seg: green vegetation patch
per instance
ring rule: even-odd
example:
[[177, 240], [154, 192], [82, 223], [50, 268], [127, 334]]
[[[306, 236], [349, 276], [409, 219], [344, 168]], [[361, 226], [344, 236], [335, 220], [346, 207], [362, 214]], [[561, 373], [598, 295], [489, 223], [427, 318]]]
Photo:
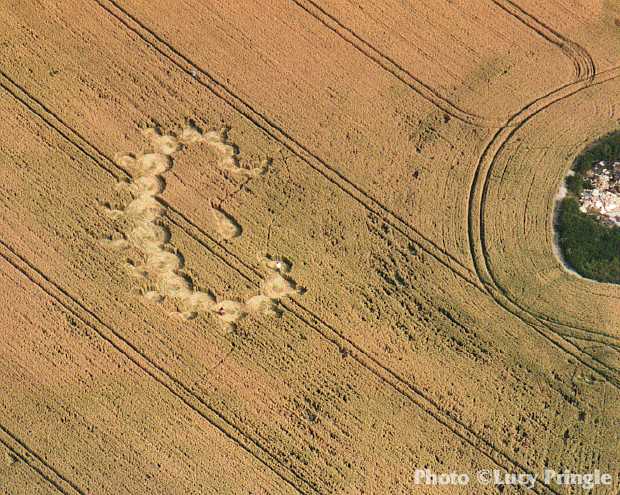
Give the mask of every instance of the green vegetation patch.
[[594, 165], [602, 161], [610, 164], [620, 160], [620, 130], [605, 136], [586, 149], [575, 161], [573, 167], [574, 175], [566, 177], [567, 196], [560, 202], [556, 224], [559, 246], [565, 261], [578, 273], [587, 278], [603, 282], [620, 283], [620, 227], [605, 225], [598, 216], [581, 212], [579, 199], [583, 190], [589, 187], [590, 182], [587, 175]]
[[565, 261], [578, 273], [585, 277], [603, 282], [620, 283], [620, 228], [607, 226], [603, 224], [595, 217], [579, 211], [579, 201], [573, 197], [566, 197], [561, 202], [559, 212], [557, 226], [559, 237], [559, 245]]

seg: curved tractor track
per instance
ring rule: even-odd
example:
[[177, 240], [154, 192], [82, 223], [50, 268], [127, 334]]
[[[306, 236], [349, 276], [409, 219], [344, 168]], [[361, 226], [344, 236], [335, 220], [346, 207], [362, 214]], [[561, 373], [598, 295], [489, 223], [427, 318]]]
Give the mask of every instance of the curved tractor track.
[[[0, 251], [0, 254], [30, 279], [29, 270], [40, 276], [45, 283], [37, 284], [67, 309], [135, 363], [147, 374], [158, 381], [163, 386], [271, 470], [299, 493], [319, 493], [318, 488], [295, 470], [283, 468], [281, 462], [270, 453], [268, 449], [237, 425], [229, 422], [219, 411], [207, 404], [201, 396], [196, 394], [183, 382], [163, 368], [152, 369], [153, 364], [149, 357], [134, 349], [132, 342], [121, 337], [114, 328], [110, 327], [76, 299], [50, 280], [36, 267], [30, 265], [9, 247], [4, 246], [16, 259], [12, 260]], [[402, 376], [388, 367], [311, 311], [295, 300], [283, 304], [285, 309], [331, 344], [346, 350], [353, 359], [388, 386], [420, 408], [466, 444], [471, 446], [502, 469], [534, 473], [531, 469], [485, 438], [483, 434], [471, 428], [439, 404], [429, 395]], [[12, 95], [46, 122], [69, 142], [80, 150], [96, 164], [116, 179], [130, 177], [124, 168], [102, 153], [63, 122], [59, 122], [67, 131], [52, 125], [40, 114], [15, 95]], [[197, 242], [204, 246], [213, 255], [229, 266], [252, 285], [259, 286], [260, 273], [240, 259], [233, 253], [217, 243], [219, 247], [225, 254], [221, 255], [197, 237], [183, 224], [179, 225], [172, 217], [170, 221], [183, 229]], [[547, 487], [533, 490], [536, 493], [559, 493]], [[174, 212], [175, 208], [162, 200], [162, 204], [169, 210]], [[41, 111], [59, 119], [43, 106]], [[109, 164], [110, 169], [103, 165], [96, 156]], [[89, 148], [93, 149], [97, 155], [88, 152]], [[0, 248], [5, 243], [0, 238]], [[75, 313], [74, 304], [79, 309]], [[237, 262], [230, 262], [229, 257]], [[200, 229], [194, 226], [200, 232], [205, 235]]]
[[[511, 118], [488, 117], [468, 112], [441, 95], [433, 88], [418, 78], [392, 58], [382, 52], [360, 36], [336, 17], [327, 11], [312, 0], [290, 0], [369, 59], [394, 76], [421, 96], [452, 117], [465, 123], [482, 128], [496, 128], [514, 125]], [[535, 32], [547, 41], [559, 48], [565, 56], [571, 60], [575, 70], [574, 81], [587, 80], [592, 80], [596, 73], [595, 63], [586, 49], [565, 37], [526, 12], [509, 0], [492, 0], [497, 6]]]
[[587, 50], [578, 44], [570, 40], [560, 33], [528, 13], [516, 4], [510, 0], [492, 0], [497, 6], [538, 34], [546, 40], [556, 46], [572, 61], [575, 71], [575, 81], [585, 80], [592, 81], [596, 74], [596, 66], [593, 59]]
[[[591, 81], [580, 81], [565, 86], [534, 101], [512, 116], [507, 125], [496, 133], [484, 150], [477, 165], [469, 194], [468, 236], [472, 260], [476, 274], [490, 296], [506, 311], [515, 316], [578, 360], [587, 367], [598, 374], [615, 387], [620, 389], [620, 373], [588, 354], [591, 363], [585, 362], [582, 358], [585, 353], [579, 350], [561, 333], [554, 329], [552, 325], [560, 326], [581, 333], [586, 331], [591, 339], [598, 336], [615, 338], [592, 329], [568, 324], [540, 314], [526, 307], [514, 298], [498, 279], [492, 268], [490, 256], [487, 248], [485, 235], [484, 214], [489, 185], [489, 179], [498, 157], [515, 133], [533, 117], [558, 102], [593, 86], [620, 77], [620, 66], [601, 72]], [[609, 344], [596, 339], [598, 343]]]

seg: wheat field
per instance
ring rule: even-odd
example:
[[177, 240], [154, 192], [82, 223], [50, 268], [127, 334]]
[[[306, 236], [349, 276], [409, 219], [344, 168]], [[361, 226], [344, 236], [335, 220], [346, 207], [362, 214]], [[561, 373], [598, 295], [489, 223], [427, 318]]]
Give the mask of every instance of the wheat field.
[[[34, 0], [0, 5], [0, 330], [0, 494], [321, 494], [500, 493], [498, 486], [415, 486], [414, 469], [471, 473], [481, 469], [538, 474], [545, 468], [612, 472], [615, 481], [590, 493], [616, 494], [620, 488], [620, 288], [574, 277], [554, 254], [553, 214], [557, 192], [575, 157], [593, 140], [618, 128], [620, 121], [620, 5], [612, 0], [412, 0], [376, 2], [333, 0], [210, 1]], [[573, 487], [537, 484], [534, 488], [508, 487], [502, 493], [582, 494]]]

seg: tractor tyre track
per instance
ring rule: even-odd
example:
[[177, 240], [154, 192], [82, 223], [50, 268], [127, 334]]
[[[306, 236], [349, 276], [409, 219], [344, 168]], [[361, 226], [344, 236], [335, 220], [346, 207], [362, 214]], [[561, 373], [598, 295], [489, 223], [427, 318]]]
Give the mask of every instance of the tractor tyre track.
[[467, 124], [482, 128], [497, 128], [504, 124], [502, 118], [486, 117], [468, 112], [462, 109], [442, 96], [433, 88], [419, 79], [393, 59], [383, 53], [346, 26], [335, 17], [326, 11], [311, 0], [289, 0], [310, 15], [381, 68], [391, 74], [415, 92], [450, 116]]
[[528, 13], [516, 4], [510, 0], [492, 0], [497, 6], [538, 34], [546, 40], [559, 48], [572, 62], [575, 68], [575, 80], [592, 80], [596, 74], [596, 66], [593, 59], [587, 50], [580, 45], [568, 39], [560, 33]]
[[6, 447], [14, 456], [25, 464], [58, 491], [66, 495], [76, 494], [81, 495], [86, 495], [86, 492], [75, 483], [62, 474], [43, 459], [16, 435], [0, 423], [0, 443]]
[[[355, 361], [422, 410], [464, 442], [483, 454], [498, 466], [511, 473], [516, 469], [522, 472], [532, 472], [491, 442], [465, 424], [403, 377], [383, 364], [336, 329], [299, 303], [293, 300], [283, 305], [292, 315], [339, 349], [346, 349]], [[89, 315], [77, 313], [59, 298], [53, 295], [65, 308], [86, 324], [148, 374], [208, 421], [286, 481], [273, 467], [249, 450], [241, 440], [237, 440], [220, 427], [219, 423], [228, 421], [164, 369], [158, 366], [89, 310], [49, 279], [41, 272], [0, 240], [0, 245], [8, 249], [41, 278], [54, 287]], [[259, 286], [261, 275], [257, 270], [244, 262], [221, 243], [172, 206], [162, 201], [169, 210], [168, 219], [252, 285]], [[28, 105], [14, 94], [0, 80], [0, 85], [86, 156], [117, 181], [119, 176], [128, 177], [128, 173], [25, 91], [10, 80], [7, 75], [0, 71], [1, 75], [10, 81], [59, 123], [52, 125], [32, 104]], [[217, 422], [212, 422], [196, 403], [197, 402], [217, 416]], [[231, 258], [252, 273], [248, 274], [229, 260]], [[558, 493], [545, 486], [541, 493]], [[25, 270], [15, 267], [30, 279], [34, 280]], [[208, 240], [200, 239], [195, 232], [198, 232]], [[97, 328], [104, 324], [105, 334]], [[143, 361], [156, 368], [152, 371]], [[238, 432], [247, 437], [239, 428], [233, 426]], [[49, 294], [41, 283], [35, 283]], [[98, 325], [91, 324], [88, 320], [94, 320]], [[102, 164], [106, 161], [113, 169]], [[315, 492], [319, 489], [310, 485]], [[293, 485], [300, 493], [304, 492]], [[7, 258], [1, 251], [0, 256]], [[185, 398], [189, 394], [192, 398]], [[269, 455], [268, 451], [261, 449]]]
[[512, 116], [509, 122], [511, 125], [500, 129], [489, 142], [482, 153], [475, 171], [469, 194], [468, 236], [472, 260], [478, 277], [488, 293], [500, 307], [514, 316], [595, 373], [601, 376], [614, 387], [620, 390], [620, 374], [617, 369], [608, 366], [597, 359], [582, 351], [566, 339], [564, 335], [551, 327], [552, 324], [573, 330], [587, 333], [591, 336], [616, 337], [583, 327], [571, 325], [539, 314], [526, 308], [513, 298], [508, 290], [502, 286], [493, 270], [485, 239], [484, 224], [484, 214], [491, 172], [499, 155], [514, 134], [533, 117], [554, 104], [588, 88], [616, 78], [620, 76], [620, 66], [599, 73], [593, 81], [580, 81], [566, 85], [534, 101]]
[[[320, 493], [319, 489], [277, 458], [264, 446], [253, 438], [215, 409], [196, 393], [191, 388], [155, 362], [112, 327], [103, 321], [68, 291], [48, 278], [45, 274], [0, 238], [0, 256], [10, 264], [27, 279], [56, 301], [69, 313], [93, 331], [102, 339], [123, 355], [134, 365], [173, 395], [236, 445], [252, 457], [300, 494]], [[295, 480], [291, 479], [286, 473], [290, 473]]]
[[[300, 493], [306, 493], [287, 479], [254, 452], [251, 446], [236, 437], [243, 436], [271, 457], [272, 455], [249, 436], [233, 425], [220, 413], [210, 406], [187, 386], [152, 360], [80, 302], [65, 289], [55, 283], [29, 261], [23, 257], [0, 238], [0, 256], [31, 282], [55, 300], [68, 312], [88, 327], [145, 373], [152, 378], [227, 437], [263, 464]], [[451, 414], [423, 392], [395, 372], [386, 367], [350, 340], [296, 301], [281, 304], [305, 325], [317, 332], [326, 340], [340, 349], [346, 348], [353, 359], [388, 386], [401, 394], [464, 442], [481, 453], [499, 467], [509, 472], [515, 469], [532, 474], [530, 470], [519, 462], [513, 459], [496, 446], [483, 438], [457, 418], [453, 418]], [[543, 491], [532, 490], [536, 493], [548, 493], [561, 494], [548, 487], [543, 487]], [[319, 488], [302, 479], [315, 493], [321, 493]], [[237, 431], [239, 435], [230, 432], [221, 423], [228, 425]], [[497, 457], [508, 462], [509, 466]], [[299, 480], [299, 475], [293, 473]]]

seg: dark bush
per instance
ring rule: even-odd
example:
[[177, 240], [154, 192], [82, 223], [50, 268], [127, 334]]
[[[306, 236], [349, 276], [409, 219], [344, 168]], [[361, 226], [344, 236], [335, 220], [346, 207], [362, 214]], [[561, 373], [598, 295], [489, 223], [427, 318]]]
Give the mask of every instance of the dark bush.
[[590, 184], [586, 174], [600, 161], [611, 163], [620, 160], [620, 130], [606, 135], [592, 144], [574, 161], [573, 168], [575, 174], [566, 178], [565, 184], [569, 195], [560, 203], [557, 221], [557, 228], [560, 248], [567, 263], [582, 276], [599, 281], [620, 283], [620, 228], [607, 226], [597, 217], [580, 211], [578, 199], [582, 192]]
[[568, 176], [565, 182], [567, 190], [574, 194], [577, 197], [579, 197], [584, 188], [584, 180], [582, 176], [575, 174], [577, 175]]
[[557, 226], [560, 248], [567, 263], [577, 272], [585, 277], [604, 282], [620, 283], [620, 228], [607, 226], [601, 223], [595, 216], [583, 213], [579, 209], [579, 204], [576, 198], [570, 196], [561, 201], [559, 212]]
[[586, 172], [591, 169], [593, 165], [601, 161], [608, 161], [613, 162], [620, 159], [620, 131], [615, 131], [605, 136], [598, 140], [586, 149], [575, 161], [572, 169], [579, 175], [585, 175]]

